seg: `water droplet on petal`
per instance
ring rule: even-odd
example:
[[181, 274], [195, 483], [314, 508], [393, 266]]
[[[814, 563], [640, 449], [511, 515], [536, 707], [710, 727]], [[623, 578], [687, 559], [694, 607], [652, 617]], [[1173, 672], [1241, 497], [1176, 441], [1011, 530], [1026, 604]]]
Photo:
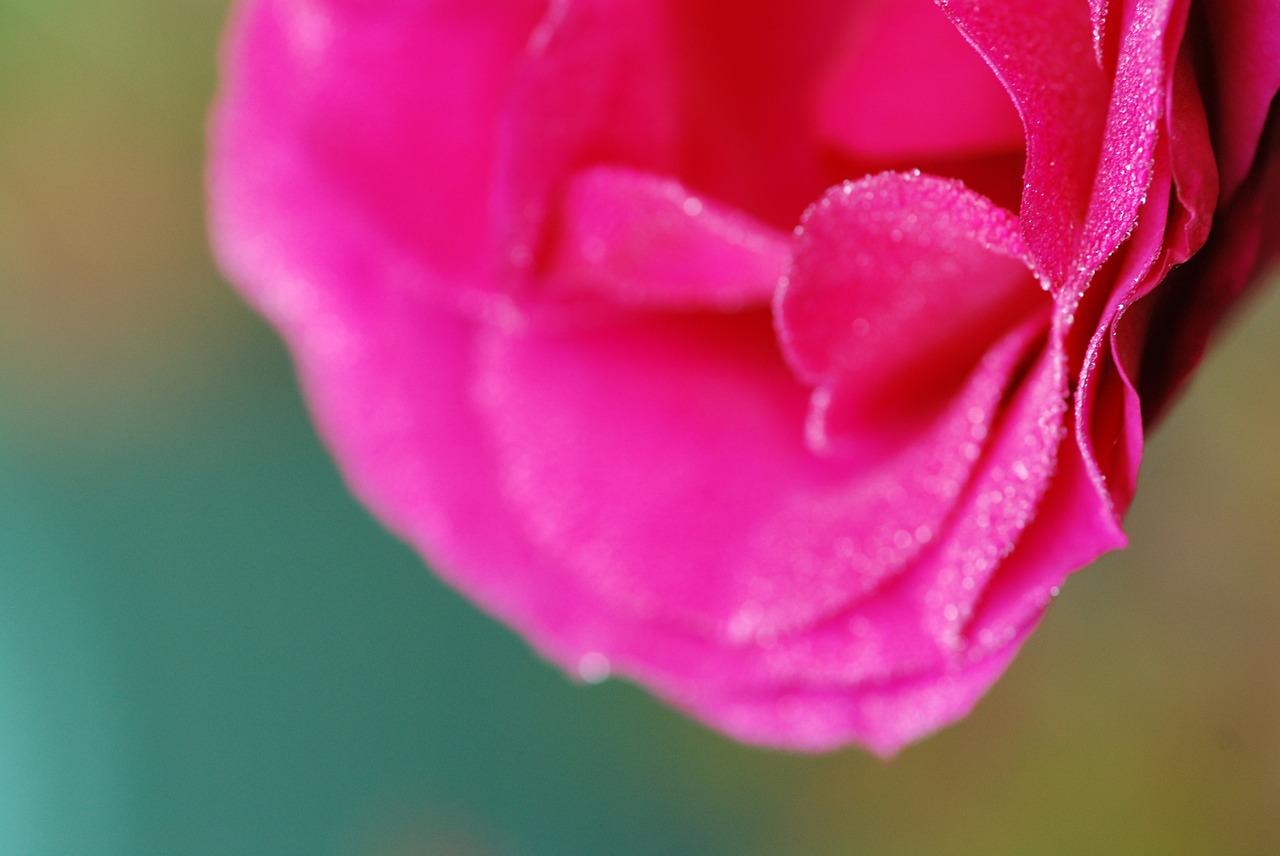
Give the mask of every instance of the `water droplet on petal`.
[[580, 678], [584, 681], [591, 684], [597, 684], [607, 679], [611, 673], [611, 664], [609, 660], [604, 654], [597, 652], [589, 652], [579, 659], [577, 670]]

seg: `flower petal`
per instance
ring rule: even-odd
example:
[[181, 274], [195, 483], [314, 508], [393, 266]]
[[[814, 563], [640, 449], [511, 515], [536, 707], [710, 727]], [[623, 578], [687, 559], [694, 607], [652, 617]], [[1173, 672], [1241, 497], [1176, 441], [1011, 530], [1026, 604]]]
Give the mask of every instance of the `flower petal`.
[[1038, 269], [1057, 289], [1083, 291], [1098, 268], [1127, 236], [1148, 185], [1159, 118], [1166, 92], [1163, 80], [1165, 31], [1173, 0], [1131, 0], [1122, 21], [1108, 19], [1119, 26], [1120, 52], [1114, 79], [1110, 81], [1096, 60], [1093, 34], [1098, 12], [1069, 0], [1017, 0], [996, 4], [970, 0], [938, 0], [968, 39], [991, 64], [1018, 106], [1026, 133], [1027, 161], [1021, 216], [1024, 236]]
[[599, 166], [575, 174], [565, 190], [548, 269], [540, 289], [546, 297], [593, 297], [623, 306], [678, 309], [735, 310], [768, 304], [788, 263], [791, 251], [789, 237], [720, 202], [695, 195], [675, 180], [621, 167]]
[[833, 749], [853, 739], [882, 757], [891, 757], [904, 746], [967, 714], [1007, 667], [1031, 628], [1031, 624], [1001, 647], [966, 661], [951, 663], [894, 680], [858, 688], [780, 687], [759, 693], [739, 692], [726, 695], [703, 691], [676, 702], [705, 718], [710, 711], [722, 729], [744, 741], [810, 751]]
[[1088, 7], [1073, 0], [1008, 0], [999, 4], [974, 0], [936, 0], [990, 65], [1010, 93], [1021, 117], [1025, 133], [1027, 158], [1020, 218], [1025, 240], [1039, 272], [1058, 288], [1075, 279], [1074, 258], [1101, 143], [1109, 83], [1095, 59]]
[[856, 4], [841, 53], [842, 60], [829, 75], [818, 95], [817, 120], [821, 136], [860, 160], [884, 164], [1021, 149], [1024, 138], [1016, 110], [997, 78], [931, 0], [881, 0]]
[[[224, 58], [224, 87], [215, 130], [218, 154], [212, 177], [215, 200], [244, 233], [242, 243], [257, 242], [266, 255], [298, 251], [288, 244], [322, 241], [337, 230], [353, 229], [376, 233], [391, 257], [417, 271], [409, 278], [441, 299], [457, 303], [492, 291], [486, 195], [494, 153], [492, 127], [508, 79], [542, 5], [528, 0], [412, 3], [264, 2], [243, 4]], [[289, 231], [272, 225], [278, 219], [294, 225]], [[382, 264], [376, 255], [361, 264]]]
[[978, 362], [986, 348], [1047, 302], [1026, 266], [1016, 218], [955, 182], [912, 174], [885, 173], [831, 190], [806, 214], [797, 243], [793, 272], [776, 300], [776, 322], [784, 350], [801, 377], [816, 385], [809, 421], [810, 445], [818, 452], [881, 455], [896, 446], [914, 442], [919, 429], [933, 419]]
[[524, 277], [537, 272], [546, 249], [543, 244], [557, 191], [577, 169], [595, 163], [618, 163], [669, 174], [675, 171], [677, 134], [676, 87], [668, 21], [659, 7], [644, 0], [553, 0], [533, 34], [510, 85], [496, 130], [499, 145], [493, 198], [493, 248], [506, 272]]
[[1198, 5], [1205, 18], [1212, 49], [1212, 74], [1215, 85], [1212, 96], [1217, 108], [1214, 139], [1222, 177], [1221, 194], [1224, 203], [1237, 192], [1254, 162], [1259, 140], [1280, 83], [1280, 5], [1271, 0], [1234, 0], [1230, 3], [1206, 2]]

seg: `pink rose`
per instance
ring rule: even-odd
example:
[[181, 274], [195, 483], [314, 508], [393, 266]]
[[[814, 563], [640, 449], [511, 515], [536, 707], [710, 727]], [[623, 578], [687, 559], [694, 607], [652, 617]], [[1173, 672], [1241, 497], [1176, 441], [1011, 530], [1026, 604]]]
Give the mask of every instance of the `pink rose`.
[[607, 0], [243, 0], [234, 19], [213, 130], [213, 232], [225, 268], [289, 342], [322, 435], [360, 498], [455, 585], [526, 635], [543, 654], [589, 681], [616, 671], [740, 740], [817, 750], [853, 741], [885, 754], [965, 714], [1004, 669], [1068, 573], [1120, 544], [1147, 425], [1194, 366], [1219, 316], [1276, 254], [1280, 167], [1269, 109], [1280, 82], [1280, 6], [1270, 0], [825, 0], [810, 3]]

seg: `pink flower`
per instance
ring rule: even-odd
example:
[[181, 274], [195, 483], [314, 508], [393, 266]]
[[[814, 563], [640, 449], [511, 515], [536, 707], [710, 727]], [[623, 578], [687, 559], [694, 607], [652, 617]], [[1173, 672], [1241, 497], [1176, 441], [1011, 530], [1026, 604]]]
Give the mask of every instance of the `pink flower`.
[[1276, 254], [1280, 167], [1269, 109], [1280, 82], [1280, 6], [1266, 0], [818, 0], [809, 3], [646, 0], [244, 0], [234, 18], [213, 132], [213, 231], [225, 269], [289, 342], [320, 430], [357, 495], [458, 587], [527, 636], [543, 654], [589, 681], [614, 670], [739, 739], [806, 750], [857, 742], [885, 754], [965, 714], [1005, 668], [1067, 574], [1125, 541], [1119, 523], [1133, 492], [1144, 432], [1197, 361], [1218, 317]]

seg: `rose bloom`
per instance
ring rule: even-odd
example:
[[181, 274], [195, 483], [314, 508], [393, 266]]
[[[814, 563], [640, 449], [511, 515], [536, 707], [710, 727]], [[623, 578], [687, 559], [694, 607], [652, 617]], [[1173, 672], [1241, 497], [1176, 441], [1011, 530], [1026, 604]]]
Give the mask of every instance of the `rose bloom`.
[[1145, 432], [1196, 363], [1216, 322], [1276, 254], [1280, 162], [1268, 112], [1280, 81], [1280, 6], [1270, 0], [758, 0], [243, 0], [234, 13], [212, 133], [213, 236], [225, 270], [289, 343], [319, 430], [356, 495], [452, 583], [526, 636], [541, 653], [587, 681], [620, 673], [729, 735], [755, 743], [815, 751], [854, 741], [884, 755], [965, 714], [1005, 668], [1069, 573], [1125, 541], [1120, 522], [1133, 493]]

